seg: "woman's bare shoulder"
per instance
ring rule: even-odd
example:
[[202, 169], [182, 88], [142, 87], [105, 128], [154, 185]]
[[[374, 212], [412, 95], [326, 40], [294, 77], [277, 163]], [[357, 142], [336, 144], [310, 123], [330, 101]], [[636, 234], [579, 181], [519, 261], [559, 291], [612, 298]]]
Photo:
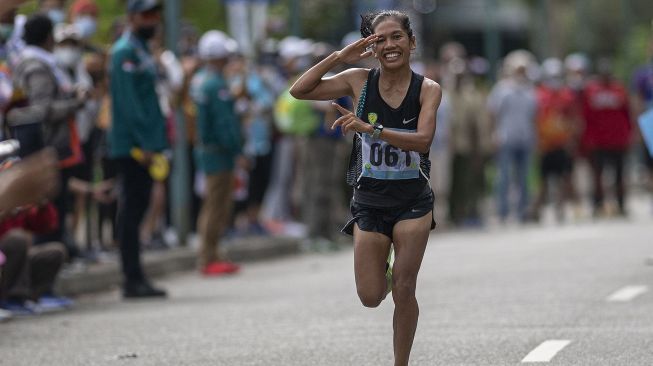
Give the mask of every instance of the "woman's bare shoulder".
[[442, 95], [442, 89], [439, 83], [431, 79], [425, 77], [421, 89], [421, 94], [422, 104], [426, 100], [434, 101], [436, 105], [439, 105]]
[[362, 68], [350, 68], [338, 74], [337, 77], [343, 78], [350, 85], [354, 95], [350, 95], [355, 98], [358, 98], [360, 92], [364, 85], [367, 80], [370, 69]]

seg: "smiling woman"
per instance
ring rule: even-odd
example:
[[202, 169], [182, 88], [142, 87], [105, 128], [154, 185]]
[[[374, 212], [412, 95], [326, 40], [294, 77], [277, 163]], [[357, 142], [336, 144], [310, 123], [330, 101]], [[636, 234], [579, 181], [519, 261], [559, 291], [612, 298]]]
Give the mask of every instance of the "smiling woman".
[[[430, 232], [435, 226], [433, 219], [433, 194], [429, 184], [430, 163], [428, 153], [436, 128], [435, 116], [441, 99], [441, 91], [438, 84], [412, 71], [410, 67], [410, 55], [417, 45], [407, 14], [390, 10], [362, 16], [361, 32], [362, 38], [332, 54], [302, 75], [291, 88], [291, 94], [298, 99], [327, 100], [349, 95], [359, 102], [355, 113], [333, 104], [342, 115], [332, 126], [341, 127], [344, 133], [354, 132], [354, 143], [347, 180], [354, 188], [351, 210], [353, 218], [342, 231], [354, 236], [354, 266], [357, 291], [362, 304], [367, 307], [377, 307], [391, 290], [395, 305], [394, 322], [394, 344], [395, 366], [407, 365], [417, 325], [419, 309], [415, 295], [416, 281]], [[330, 70], [342, 63], [355, 64], [368, 57], [375, 57], [379, 63], [379, 69], [352, 68], [331, 77], [324, 77]], [[395, 252], [394, 268], [387, 262], [392, 246]]]

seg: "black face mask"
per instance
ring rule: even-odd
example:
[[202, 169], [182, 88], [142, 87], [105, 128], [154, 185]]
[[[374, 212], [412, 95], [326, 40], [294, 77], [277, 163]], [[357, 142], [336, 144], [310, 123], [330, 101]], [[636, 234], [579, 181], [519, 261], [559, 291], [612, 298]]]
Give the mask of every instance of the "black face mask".
[[153, 38], [155, 35], [157, 30], [156, 26], [144, 26], [139, 28], [138, 27], [135, 32], [137, 36], [141, 39], [145, 40], [149, 40]]

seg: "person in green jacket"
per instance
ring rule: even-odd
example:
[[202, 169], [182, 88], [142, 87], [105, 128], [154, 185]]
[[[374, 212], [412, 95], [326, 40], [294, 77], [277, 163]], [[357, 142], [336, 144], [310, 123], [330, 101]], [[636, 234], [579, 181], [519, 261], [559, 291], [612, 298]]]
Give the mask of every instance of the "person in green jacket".
[[[148, 47], [148, 41], [155, 35], [157, 27], [161, 21], [161, 6], [158, 0], [129, 0], [127, 4], [129, 16], [129, 27], [112, 48], [110, 66], [110, 95], [112, 99], [112, 124], [109, 136], [110, 156], [116, 161], [121, 184], [117, 222], [118, 228], [117, 237], [120, 245], [122, 267], [125, 280], [122, 294], [126, 298], [157, 297], [166, 297], [166, 292], [152, 286], [146, 278], [142, 269], [140, 250], [139, 228], [149, 203], [152, 180], [148, 170], [154, 156], [168, 146], [164, 117], [161, 111], [155, 87], [157, 77], [156, 62]], [[139, 156], [138, 160], [132, 156]]]
[[236, 50], [236, 42], [220, 31], [213, 30], [204, 34], [199, 41], [198, 52], [204, 64], [191, 81], [191, 95], [197, 107], [197, 140], [195, 155], [198, 169], [205, 175], [205, 195], [198, 220], [198, 229], [200, 234], [201, 246], [198, 263], [200, 271], [205, 275], [211, 276], [237, 272], [240, 267], [221, 258], [218, 252], [219, 239], [229, 224], [233, 206], [234, 170], [238, 158], [241, 153], [242, 140], [239, 120], [234, 109], [234, 99], [223, 73], [231, 53]]

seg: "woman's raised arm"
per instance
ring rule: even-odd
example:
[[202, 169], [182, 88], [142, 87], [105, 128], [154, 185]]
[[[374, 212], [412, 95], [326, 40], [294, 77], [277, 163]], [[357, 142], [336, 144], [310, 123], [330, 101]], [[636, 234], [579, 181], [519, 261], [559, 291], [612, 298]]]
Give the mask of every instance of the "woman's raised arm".
[[354, 64], [365, 58], [370, 57], [373, 52], [367, 49], [376, 42], [377, 36], [373, 35], [366, 38], [362, 38], [339, 51], [333, 53], [303, 74], [293, 85], [290, 90], [291, 95], [297, 99], [320, 100], [329, 100], [338, 98], [344, 96], [353, 96], [352, 81], [357, 79], [362, 75], [367, 75], [367, 71], [359, 68], [350, 69], [331, 77], [323, 78], [330, 70], [342, 63], [350, 64]]

